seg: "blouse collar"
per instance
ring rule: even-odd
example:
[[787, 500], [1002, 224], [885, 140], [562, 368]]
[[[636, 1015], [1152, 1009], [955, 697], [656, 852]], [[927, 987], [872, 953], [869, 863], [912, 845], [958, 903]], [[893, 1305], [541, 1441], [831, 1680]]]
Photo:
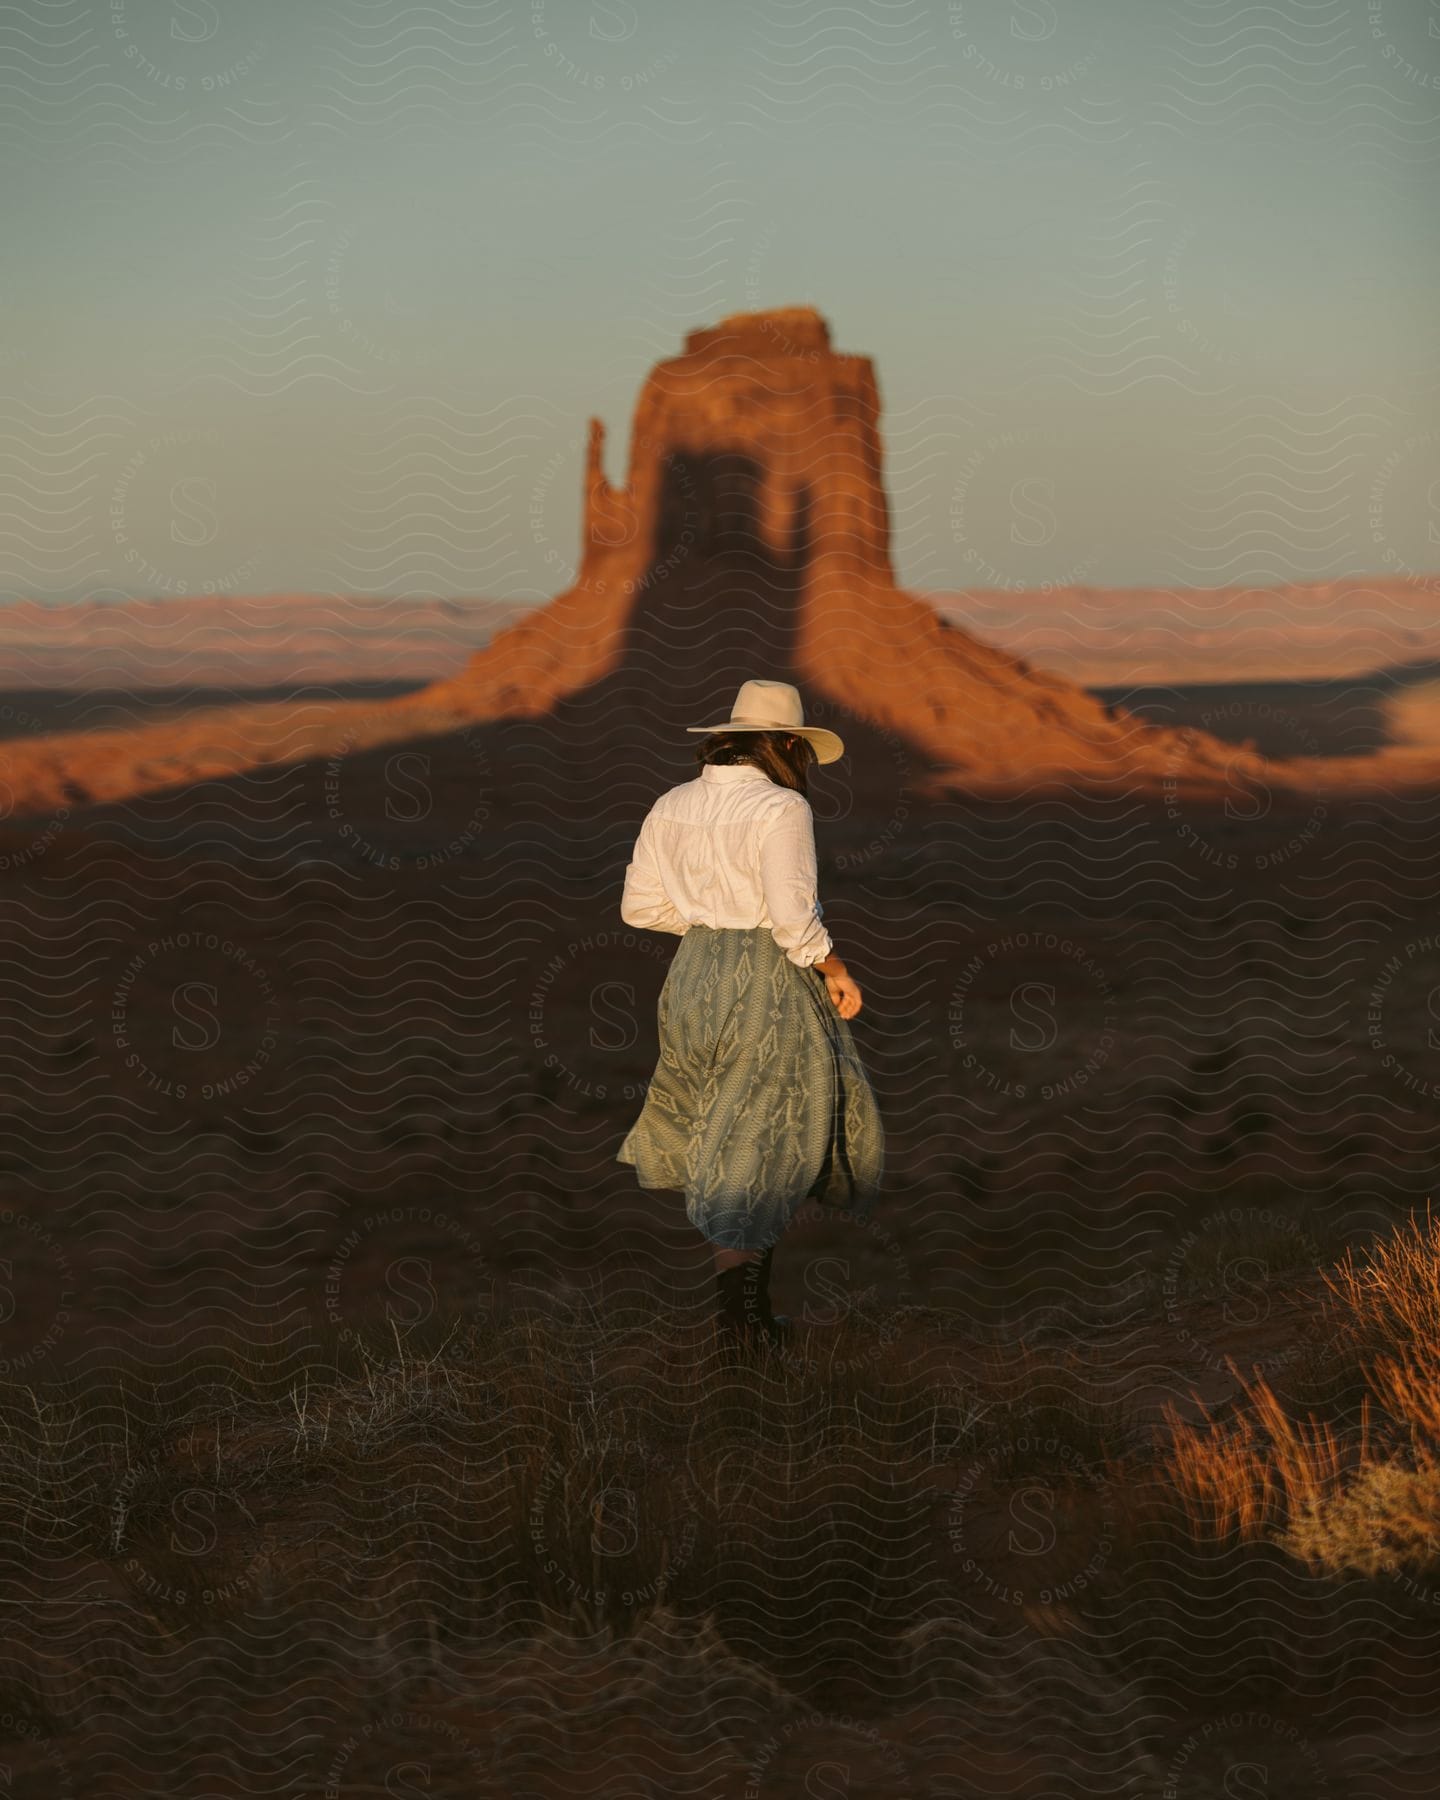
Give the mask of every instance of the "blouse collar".
[[752, 764], [740, 763], [730, 765], [709, 763], [702, 766], [700, 773], [702, 778], [715, 782], [738, 781], [757, 779], [768, 782], [770, 778], [763, 770]]

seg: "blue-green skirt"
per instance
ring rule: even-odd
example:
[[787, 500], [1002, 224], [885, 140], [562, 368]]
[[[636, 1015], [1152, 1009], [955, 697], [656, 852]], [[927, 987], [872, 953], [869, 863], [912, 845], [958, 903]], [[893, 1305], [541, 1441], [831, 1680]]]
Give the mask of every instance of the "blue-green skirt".
[[766, 927], [718, 929], [694, 924], [681, 937], [658, 1001], [659, 1057], [642, 1112], [620, 1147], [616, 1160], [634, 1166], [640, 1187], [684, 1191], [690, 1221], [719, 1249], [763, 1249], [775, 1243], [806, 1199], [837, 1207], [863, 1223], [878, 1200], [884, 1165], [884, 1133], [874, 1093], [847, 1023], [831, 1003], [823, 975], [790, 961]]

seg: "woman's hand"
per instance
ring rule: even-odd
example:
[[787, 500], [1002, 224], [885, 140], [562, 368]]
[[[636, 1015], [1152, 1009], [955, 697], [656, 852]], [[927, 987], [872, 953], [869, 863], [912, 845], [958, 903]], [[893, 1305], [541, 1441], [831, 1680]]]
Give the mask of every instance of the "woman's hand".
[[822, 970], [830, 999], [845, 1020], [849, 1020], [858, 1014], [862, 1006], [861, 990], [846, 970], [842, 969], [839, 973], [831, 974]]

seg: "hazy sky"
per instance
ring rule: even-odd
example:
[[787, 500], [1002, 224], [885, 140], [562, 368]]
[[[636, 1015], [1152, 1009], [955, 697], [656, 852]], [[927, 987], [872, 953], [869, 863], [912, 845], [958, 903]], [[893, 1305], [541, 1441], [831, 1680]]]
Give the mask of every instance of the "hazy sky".
[[0, 12], [4, 259], [0, 264], [0, 594], [61, 599], [143, 593], [304, 590], [543, 599], [574, 571], [585, 419], [605, 418], [612, 479], [623, 476], [631, 410], [647, 369], [696, 327], [737, 309], [810, 302], [828, 315], [838, 347], [876, 359], [901, 580], [920, 588], [1269, 581], [1440, 570], [1440, 0], [984, 0], [705, 0], [340, 0], [21, 0]]

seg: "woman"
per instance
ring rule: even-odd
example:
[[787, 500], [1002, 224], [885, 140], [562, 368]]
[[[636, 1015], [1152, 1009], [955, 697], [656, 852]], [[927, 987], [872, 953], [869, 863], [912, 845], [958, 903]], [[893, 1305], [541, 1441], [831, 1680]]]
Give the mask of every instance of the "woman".
[[686, 729], [705, 735], [697, 750], [699, 777], [660, 796], [643, 822], [626, 875], [620, 915], [629, 925], [682, 937], [658, 1001], [659, 1058], [642, 1111], [615, 1159], [634, 1166], [640, 1186], [684, 1191], [688, 1216], [714, 1247], [718, 1322], [733, 1341], [785, 1343], [791, 1323], [770, 1309], [769, 1276], [775, 1244], [805, 1199], [835, 1203], [862, 1220], [875, 1204], [883, 1172], [884, 1138], [878, 1107], [847, 1022], [860, 1012], [863, 999], [822, 922], [807, 768], [839, 759], [845, 746], [831, 730], [805, 726], [800, 694], [788, 683], [753, 679], [741, 685], [729, 721]]

